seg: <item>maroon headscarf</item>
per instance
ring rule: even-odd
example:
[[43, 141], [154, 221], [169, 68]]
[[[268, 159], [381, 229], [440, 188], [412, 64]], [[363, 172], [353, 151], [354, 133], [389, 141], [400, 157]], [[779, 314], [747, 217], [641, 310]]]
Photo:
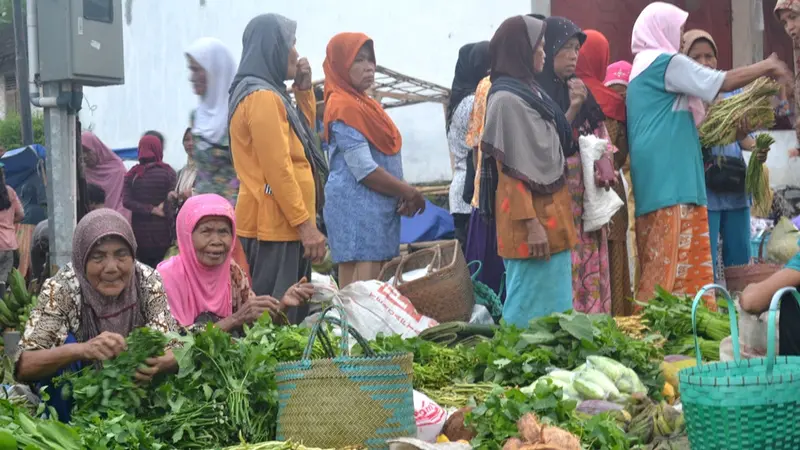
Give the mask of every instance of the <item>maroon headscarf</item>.
[[86, 167], [83, 172], [87, 183], [94, 184], [102, 188], [105, 194], [105, 206], [118, 212], [130, 221], [132, 213], [124, 207], [122, 197], [124, 180], [127, 170], [122, 160], [95, 135], [89, 131], [84, 131], [81, 136], [81, 142], [87, 151], [91, 152], [97, 162], [94, 167]]
[[138, 157], [139, 163], [130, 170], [126, 176], [136, 178], [142, 176], [149, 168], [158, 166], [165, 167], [169, 165], [162, 162], [163, 158], [163, 147], [160, 140], [156, 136], [146, 135], [140, 139], [138, 147]]

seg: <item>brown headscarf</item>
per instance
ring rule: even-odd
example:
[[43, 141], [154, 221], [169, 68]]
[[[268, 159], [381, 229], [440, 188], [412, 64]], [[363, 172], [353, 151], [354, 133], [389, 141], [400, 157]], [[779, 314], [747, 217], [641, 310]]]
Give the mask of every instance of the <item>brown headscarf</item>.
[[373, 48], [373, 41], [364, 33], [340, 33], [333, 37], [327, 47], [323, 68], [325, 76], [324, 94], [325, 98], [325, 111], [324, 115], [325, 139], [329, 140], [329, 125], [335, 121], [341, 121], [363, 134], [369, 142], [384, 154], [393, 155], [401, 151], [402, 139], [399, 131], [394, 123], [378, 102], [364, 93], [358, 92], [349, 81], [349, 71], [359, 51], [365, 44]]
[[113, 210], [104, 208], [88, 213], [77, 225], [73, 239], [72, 265], [79, 283], [82, 297], [80, 326], [76, 336], [79, 342], [85, 342], [106, 331], [126, 336], [134, 329], [144, 326], [146, 322], [140, 305], [138, 283], [135, 268], [128, 284], [116, 298], [105, 297], [92, 286], [86, 276], [86, 262], [93, 248], [105, 238], [113, 236], [123, 239], [131, 249], [132, 255], [136, 253], [137, 244], [130, 224], [122, 215]]
[[684, 43], [680, 53], [687, 55], [695, 43], [699, 40], [703, 39], [708, 41], [712, 47], [716, 56], [720, 55], [719, 54], [718, 47], [711, 34], [703, 30], [697, 29], [686, 31], [683, 36]]

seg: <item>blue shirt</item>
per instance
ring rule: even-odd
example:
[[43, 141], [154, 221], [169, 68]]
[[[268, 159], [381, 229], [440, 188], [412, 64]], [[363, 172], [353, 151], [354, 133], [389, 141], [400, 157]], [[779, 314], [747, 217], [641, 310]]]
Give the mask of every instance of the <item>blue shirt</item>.
[[682, 204], [707, 205], [704, 169], [699, 137], [692, 113], [689, 109], [689, 96], [697, 96], [709, 102], [715, 98], [724, 80], [724, 73], [705, 68], [684, 55], [661, 54], [650, 65], [629, 83], [627, 98], [627, 121], [631, 162], [631, 172], [637, 217], [671, 206]]
[[399, 255], [400, 235], [400, 217], [397, 213], [398, 199], [375, 192], [360, 182], [379, 167], [400, 180], [403, 176], [401, 153], [387, 155], [377, 150], [358, 130], [338, 121], [331, 124], [329, 132], [330, 174], [325, 189], [324, 215], [333, 263], [372, 261], [387, 261]]
[[[740, 193], [723, 193], [717, 192], [707, 189], [708, 211], [728, 211], [747, 208], [751, 205], [747, 194], [743, 191]], [[711, 153], [713, 157], [723, 156], [737, 158], [744, 160], [743, 152], [739, 142], [735, 142], [725, 146], [716, 146], [711, 149]], [[738, 89], [731, 92], [722, 94], [722, 98], [726, 98], [741, 93], [743, 89]]]

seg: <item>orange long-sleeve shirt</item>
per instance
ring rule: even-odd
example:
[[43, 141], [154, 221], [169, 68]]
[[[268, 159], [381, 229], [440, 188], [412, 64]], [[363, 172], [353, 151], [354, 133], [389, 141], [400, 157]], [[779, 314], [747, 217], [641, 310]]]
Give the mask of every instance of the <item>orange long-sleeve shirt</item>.
[[[299, 241], [297, 227], [308, 220], [316, 224], [315, 183], [310, 164], [306, 157], [302, 143], [291, 128], [287, 118], [287, 113], [280, 96], [270, 91], [256, 91], [241, 101], [232, 117], [230, 125], [230, 140], [234, 166], [240, 181], [239, 194], [236, 207], [237, 236], [263, 241], [280, 242]], [[316, 105], [313, 90], [295, 91], [295, 98], [300, 109], [310, 123], [314, 123]]]

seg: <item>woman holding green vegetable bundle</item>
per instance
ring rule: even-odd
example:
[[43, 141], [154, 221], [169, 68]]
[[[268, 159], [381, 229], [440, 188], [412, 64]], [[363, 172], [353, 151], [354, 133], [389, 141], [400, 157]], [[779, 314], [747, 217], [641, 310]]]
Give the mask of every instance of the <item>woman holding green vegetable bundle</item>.
[[[135, 260], [136, 242], [130, 224], [121, 214], [109, 209], [99, 209], [86, 215], [77, 226], [74, 234], [72, 261], [44, 283], [38, 304], [31, 313], [18, 351], [14, 356], [16, 381], [33, 382], [46, 380], [64, 369], [76, 369], [84, 363], [97, 363], [117, 357], [126, 347], [125, 337], [135, 328], [146, 327], [165, 333], [178, 330], [177, 324], [170, 314], [160, 275], [151, 268]], [[178, 369], [171, 350], [167, 349], [163, 356], [147, 359], [146, 366], [131, 375], [142, 381], [147, 381], [157, 374]], [[59, 397], [51, 393], [53, 401]]]
[[[716, 279], [720, 278], [721, 274], [717, 272], [718, 242], [721, 237], [723, 243], [722, 254], [724, 267], [749, 264], [750, 258], [750, 200], [746, 193], [744, 177], [746, 166], [742, 150], [755, 151], [755, 140], [750, 134], [746, 123], [741, 123], [738, 129], [737, 141], [727, 145], [703, 149], [711, 252]], [[716, 43], [708, 32], [701, 30], [690, 30], [684, 34], [682, 53], [708, 68], [716, 70], [718, 50]], [[720, 92], [718, 99], [726, 98], [741, 93], [743, 89], [737, 89], [731, 92]], [[767, 155], [766, 151], [760, 151], [758, 157], [765, 161]]]
[[697, 126], [706, 117], [703, 102], [713, 102], [720, 92], [729, 92], [742, 87], [762, 76], [787, 79], [790, 75], [786, 65], [774, 55], [759, 63], [725, 72], [709, 68], [678, 52], [682, 45], [683, 28], [689, 13], [673, 5], [662, 2], [655, 2], [646, 6], [633, 26], [632, 51], [635, 55], [626, 101], [632, 177], [636, 208], [636, 230], [641, 272], [637, 297], [645, 302], [659, 285], [671, 293], [691, 294], [713, 281], [713, 266], [710, 245], [705, 176]]

